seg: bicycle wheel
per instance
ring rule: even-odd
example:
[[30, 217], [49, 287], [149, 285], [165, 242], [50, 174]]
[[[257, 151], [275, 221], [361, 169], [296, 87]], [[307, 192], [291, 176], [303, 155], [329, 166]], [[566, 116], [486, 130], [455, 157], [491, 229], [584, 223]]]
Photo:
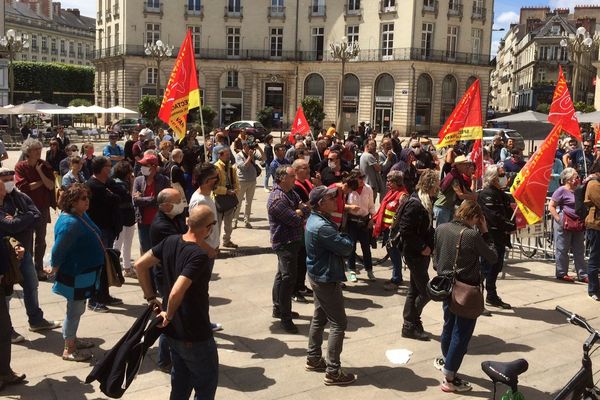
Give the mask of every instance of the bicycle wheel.
[[539, 238], [530, 238], [532, 237], [520, 238], [516, 237], [517, 248], [519, 247], [523, 255], [528, 258], [532, 258], [536, 255], [537, 251], [537, 247], [541, 247], [541, 242], [540, 244]]

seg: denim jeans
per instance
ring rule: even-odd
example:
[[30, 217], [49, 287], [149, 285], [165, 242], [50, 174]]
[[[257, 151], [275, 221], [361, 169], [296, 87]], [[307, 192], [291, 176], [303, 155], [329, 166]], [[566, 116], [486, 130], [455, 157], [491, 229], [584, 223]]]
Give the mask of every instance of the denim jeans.
[[[386, 248], [388, 254], [392, 263], [392, 273], [391, 282], [395, 284], [399, 284], [403, 281], [402, 272], [402, 255], [401, 250], [395, 246], [391, 248]], [[388, 242], [389, 236], [389, 228], [383, 232], [383, 241], [384, 245]]]
[[0, 375], [8, 375], [11, 371], [10, 365], [11, 359], [11, 333], [12, 333], [10, 317], [8, 310], [6, 298], [3, 287], [0, 285]]
[[171, 388], [170, 400], [174, 400], [189, 399], [192, 389], [196, 392], [194, 398], [196, 400], [214, 399], [218, 383], [219, 368], [217, 347], [213, 337], [203, 342], [186, 342], [167, 337], [168, 342], [171, 348], [171, 355], [173, 362], [173, 367], [171, 373]]
[[348, 258], [347, 266], [350, 271], [356, 271], [356, 253], [357, 243], [360, 243], [363, 257], [363, 264], [366, 271], [372, 271], [372, 259], [370, 243], [370, 230], [366, 227], [360, 227], [358, 223], [350, 220], [347, 220], [347, 228], [348, 234], [354, 242], [354, 249]]
[[341, 285], [339, 282], [324, 283], [320, 282], [314, 282], [309, 276], [309, 281], [313, 291], [315, 311], [310, 325], [309, 334], [308, 358], [312, 360], [319, 360], [322, 356], [322, 350], [323, 334], [325, 326], [329, 321], [330, 329], [327, 348], [328, 353], [327, 360], [327, 372], [334, 373], [338, 371], [341, 367], [340, 356], [342, 351], [345, 332], [347, 325], [347, 319], [344, 306], [344, 300]]
[[67, 306], [65, 319], [64, 319], [62, 332], [64, 340], [72, 340], [77, 337], [76, 333], [79, 325], [80, 319], [85, 310], [86, 302], [85, 300], [67, 300]]
[[584, 239], [585, 235], [585, 231], [567, 231], [562, 228], [563, 212], [560, 215], [560, 223], [553, 220], [554, 236], [554, 243], [556, 254], [556, 277], [560, 278], [568, 273], [569, 262], [569, 250], [573, 253], [574, 262], [578, 277], [581, 279], [587, 275], [586, 266], [584, 257], [585, 249]]
[[138, 223], [137, 225], [138, 229], [138, 234], [141, 252], [142, 255], [151, 249], [152, 245], [151, 246], [150, 231], [150, 225]]
[[421, 315], [425, 305], [431, 300], [426, 288], [429, 281], [428, 271], [430, 260], [430, 256], [423, 256], [405, 255], [406, 262], [410, 271], [410, 284], [405, 303], [403, 314], [405, 328], [412, 329], [421, 322]]
[[588, 272], [588, 294], [591, 295], [596, 294], [600, 295], [600, 284], [598, 275], [600, 267], [600, 230], [590, 229], [587, 232], [590, 249], [590, 251], [587, 268]]
[[492, 264], [488, 262], [483, 258], [481, 258], [481, 265], [482, 273], [484, 276], [487, 295], [488, 298], [498, 297], [496, 285], [498, 274], [502, 271], [504, 260], [504, 256], [506, 248], [505, 246], [496, 244], [495, 247], [497, 252], [498, 258], [496, 263]]
[[454, 211], [454, 207], [450, 208], [434, 206], [433, 209], [434, 214], [436, 222], [436, 227], [444, 223], [451, 222], [453, 218]]
[[39, 282], [33, 262], [32, 256], [30, 252], [26, 252], [20, 264], [20, 268], [23, 278], [23, 282], [21, 285], [23, 289], [23, 300], [24, 302], [29, 324], [31, 326], [39, 324], [43, 321], [44, 317], [43, 312], [39, 306], [38, 291]]
[[449, 300], [445, 300], [443, 303], [444, 321], [443, 330], [440, 338], [442, 354], [444, 358], [444, 367], [443, 371], [447, 376], [448, 373], [455, 374], [459, 369], [463, 359], [468, 349], [468, 345], [473, 334], [476, 323], [476, 319], [468, 319], [457, 316], [450, 311], [449, 306]]
[[306, 250], [304, 244], [302, 244], [299, 249], [297, 260], [297, 273], [296, 284], [294, 290], [294, 294], [306, 288], [305, 280], [307, 271], [306, 262]]
[[275, 251], [278, 258], [278, 269], [274, 281], [272, 292], [273, 307], [279, 310], [281, 315], [281, 320], [291, 320], [291, 298], [296, 284], [297, 274], [297, 259], [299, 250], [302, 244], [301, 240], [279, 246]]

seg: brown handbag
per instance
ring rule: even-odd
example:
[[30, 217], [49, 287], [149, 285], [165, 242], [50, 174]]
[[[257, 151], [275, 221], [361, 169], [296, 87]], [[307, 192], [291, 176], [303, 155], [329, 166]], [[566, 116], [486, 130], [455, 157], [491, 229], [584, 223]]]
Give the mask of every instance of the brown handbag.
[[454, 314], [460, 317], [470, 319], [477, 319], [482, 313], [484, 309], [483, 286], [481, 278], [479, 285], [471, 285], [458, 280], [456, 276], [456, 269], [459, 257], [460, 245], [465, 228], [461, 232], [456, 248], [457, 248], [454, 266], [454, 281], [452, 289], [450, 305], [450, 311]]

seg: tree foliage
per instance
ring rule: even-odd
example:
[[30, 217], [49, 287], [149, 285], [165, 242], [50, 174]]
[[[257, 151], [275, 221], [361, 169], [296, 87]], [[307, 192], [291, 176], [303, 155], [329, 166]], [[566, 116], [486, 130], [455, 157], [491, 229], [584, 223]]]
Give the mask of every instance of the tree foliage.
[[546, 103], [541, 103], [537, 105], [536, 110], [537, 111], [541, 113], [549, 113], [550, 105]]
[[587, 113], [595, 111], [595, 109], [593, 105], [589, 105], [582, 101], [579, 101], [574, 103], [574, 107], [576, 111], [579, 111], [583, 113]]
[[158, 113], [160, 109], [160, 100], [155, 96], [151, 96], [147, 95], [143, 96], [138, 105], [138, 110], [141, 116], [147, 119], [153, 126], [157, 126], [161, 123], [158, 119]]
[[265, 107], [257, 112], [256, 117], [256, 118], [267, 130], [271, 130], [273, 125], [273, 108], [271, 107]]
[[79, 98], [75, 98], [68, 103], [68, 106], [73, 107], [85, 106], [87, 107], [92, 105], [93, 104], [90, 100], [86, 99]]
[[67, 64], [35, 62], [14, 62], [14, 75], [15, 103], [40, 98], [44, 101], [61, 105], [67, 105], [69, 101], [75, 98], [90, 98], [93, 102], [94, 94], [94, 68]]
[[323, 105], [322, 101], [313, 97], [305, 97], [302, 101], [302, 107], [307, 121], [312, 128], [316, 131], [321, 128], [323, 119], [324, 120], [326, 116], [323, 110]]

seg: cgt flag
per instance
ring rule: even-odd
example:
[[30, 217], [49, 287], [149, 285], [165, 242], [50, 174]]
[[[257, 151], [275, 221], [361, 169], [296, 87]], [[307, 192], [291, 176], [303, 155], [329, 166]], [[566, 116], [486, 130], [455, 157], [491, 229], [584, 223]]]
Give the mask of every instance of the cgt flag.
[[478, 78], [467, 90], [455, 108], [438, 134], [440, 142], [435, 146], [439, 148], [454, 144], [460, 140], [473, 140], [483, 138], [481, 101], [480, 88], [480, 82]]
[[559, 122], [553, 129], [538, 149], [531, 157], [515, 178], [510, 190], [517, 204], [528, 224], [533, 224], [541, 220], [544, 213], [545, 201], [555, 156], [562, 127]]
[[564, 75], [562, 70], [562, 66], [559, 66], [559, 75], [548, 117], [548, 121], [555, 125], [560, 124], [562, 125], [562, 129], [581, 142], [582, 138], [578, 120], [576, 116], [573, 101], [570, 95]]
[[470, 154], [470, 159], [475, 165], [475, 175], [476, 179], [482, 178], [484, 171], [483, 154], [482, 139], [477, 139], [474, 143], [472, 150]]
[[158, 115], [160, 119], [169, 125], [173, 130], [178, 139], [183, 138], [186, 132], [186, 118], [189, 110], [200, 107], [200, 98], [191, 32], [189, 29], [184, 40], [169, 79]]
[[311, 132], [311, 130], [303, 111], [302, 106], [299, 106], [293, 124], [290, 134], [290, 138], [289, 139], [292, 144], [295, 144], [295, 135], [298, 134], [305, 136]]

